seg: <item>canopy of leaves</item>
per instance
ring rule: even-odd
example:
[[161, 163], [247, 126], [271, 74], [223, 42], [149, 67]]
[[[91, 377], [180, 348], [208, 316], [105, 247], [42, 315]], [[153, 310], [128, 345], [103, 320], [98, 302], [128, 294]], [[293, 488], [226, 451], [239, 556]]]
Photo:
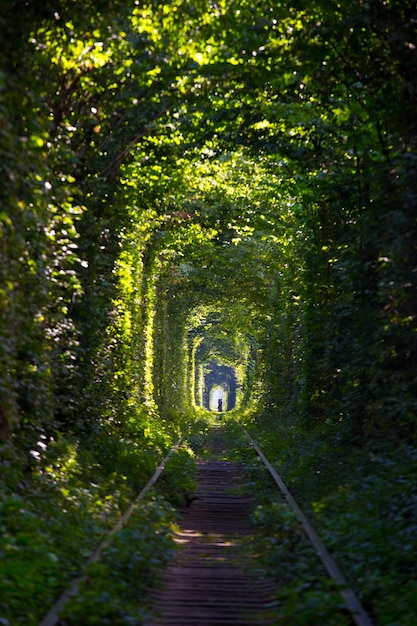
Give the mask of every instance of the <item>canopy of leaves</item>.
[[63, 465], [55, 445], [91, 467], [102, 464], [103, 481], [118, 488], [109, 478], [109, 467], [131, 467], [125, 457], [161, 453], [196, 414], [200, 369], [213, 358], [235, 368], [244, 387], [241, 406], [256, 406], [274, 433], [278, 419], [329, 442], [335, 437], [346, 453], [353, 444], [364, 450], [394, 440], [398, 446], [416, 446], [417, 283], [417, 145], [416, 6], [409, 0], [210, 1], [42, 0], [0, 0], [0, 439], [5, 451], [4, 492], [37, 490], [48, 468]]

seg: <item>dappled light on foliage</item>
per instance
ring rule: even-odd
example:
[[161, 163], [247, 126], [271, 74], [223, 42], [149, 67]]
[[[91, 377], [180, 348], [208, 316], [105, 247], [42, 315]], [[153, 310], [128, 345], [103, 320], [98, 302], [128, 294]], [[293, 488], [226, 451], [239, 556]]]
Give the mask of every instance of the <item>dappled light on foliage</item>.
[[[0, 615], [5, 624], [37, 624], [46, 607], [81, 567], [89, 551], [140, 489], [176, 439], [219, 419], [218, 400], [222, 400], [221, 422], [242, 421], [266, 442], [274, 460], [326, 533], [326, 540], [347, 562], [347, 573], [365, 600], [376, 623], [410, 626], [417, 618], [414, 594], [417, 511], [413, 477], [417, 440], [417, 258], [416, 7], [410, 0], [338, 0], [302, 2], [231, 1], [161, 2], [0, 0], [0, 173], [0, 483], [2, 524]], [[189, 449], [167, 481], [175, 506], [188, 488], [193, 454]], [[149, 506], [168, 553], [171, 509], [159, 500]], [[102, 603], [101, 624], [130, 623], [119, 604], [107, 615]], [[133, 568], [142, 573], [142, 561], [155, 544], [149, 533]], [[119, 540], [120, 563], [124, 563], [130, 531]], [[273, 509], [259, 515], [261, 525], [283, 513]], [[297, 593], [288, 581], [289, 621]], [[103, 592], [110, 553], [96, 591]], [[86, 605], [80, 604], [68, 618], [76, 621]], [[127, 603], [134, 602], [121, 581]]]

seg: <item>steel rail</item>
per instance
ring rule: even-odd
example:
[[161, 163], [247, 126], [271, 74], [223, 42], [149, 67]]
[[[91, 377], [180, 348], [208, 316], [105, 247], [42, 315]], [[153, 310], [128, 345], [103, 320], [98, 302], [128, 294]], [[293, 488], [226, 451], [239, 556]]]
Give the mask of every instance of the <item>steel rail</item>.
[[[164, 470], [167, 462], [177, 450], [183, 441], [181, 436], [158, 466], [156, 471], [119, 519], [113, 527], [107, 534], [87, 560], [82, 570], [84, 570], [91, 564], [99, 560], [104, 549], [110, 545], [113, 535], [124, 527], [139, 503], [157, 481]], [[60, 617], [60, 613], [69, 599], [77, 595], [80, 584], [88, 579], [88, 574], [80, 574], [61, 595], [48, 612], [39, 623], [39, 626], [55, 626], [59, 623]]]
[[268, 470], [271, 476], [281, 491], [286, 501], [296, 514], [305, 532], [316, 551], [330, 577], [334, 580], [338, 587], [338, 591], [345, 601], [355, 623], [359, 626], [375, 626], [353, 591], [348, 585], [336, 562], [323, 543], [310, 521], [300, 508], [296, 501], [275, 469], [266, 457], [258, 445], [244, 428], [243, 429], [257, 454]]

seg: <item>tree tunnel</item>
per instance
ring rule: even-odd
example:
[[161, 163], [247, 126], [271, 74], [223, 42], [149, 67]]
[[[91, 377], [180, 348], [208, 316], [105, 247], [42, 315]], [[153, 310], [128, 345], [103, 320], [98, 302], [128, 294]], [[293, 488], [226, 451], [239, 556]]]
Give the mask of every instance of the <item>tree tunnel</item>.
[[[256, 0], [143, 1], [111, 0], [1, 0], [0, 122], [0, 204], [0, 442], [6, 495], [18, 488], [32, 495], [51, 479], [60, 494], [67, 493], [67, 476], [88, 475], [86, 490], [94, 490], [96, 467], [103, 469], [103, 485], [120, 476], [133, 476], [169, 447], [177, 435], [204, 416], [210, 419], [220, 397], [231, 419], [249, 413], [273, 434], [278, 424], [286, 424], [285, 441], [307, 441], [309, 433], [318, 431], [327, 451], [343, 440], [354, 449], [392, 441], [401, 452], [417, 442], [417, 194], [417, 84], [416, 7], [411, 0], [315, 0], [299, 2]], [[304, 443], [302, 464], [314, 466], [319, 456]], [[4, 621], [19, 624], [35, 619], [12, 615]], [[92, 495], [84, 511], [103, 498]], [[50, 570], [39, 590], [55, 579]], [[55, 510], [72, 506], [69, 498]], [[84, 497], [76, 485], [74, 500]], [[18, 560], [14, 571], [25, 571]], [[120, 482], [113, 491], [124, 494]]]
[[189, 316], [186, 334], [186, 339], [188, 359], [184, 362], [188, 373], [186, 377], [188, 383], [185, 394], [190, 396], [190, 405], [211, 410], [218, 410], [218, 400], [222, 399], [222, 410], [226, 411], [247, 406], [252, 401], [256, 401], [256, 387], [253, 374], [256, 368], [253, 347], [260, 338], [255, 322], [259, 317], [259, 312], [249, 312], [241, 301], [226, 301], [226, 305], [222, 302], [199, 305], [193, 309]]
[[[407, 2], [377, 3], [313, 3], [311, 10], [264, 2], [173, 3], [135, 3], [85, 0], [54, 10], [51, 3], [27, 3], [18, 20], [7, 9], [2, 30], [6, 49], [1, 70], [4, 92], [4, 158], [6, 179], [1, 220], [1, 298], [0, 357], [4, 439], [24, 422], [53, 429], [63, 423], [79, 423], [79, 414], [121, 425], [134, 423], [136, 414], [156, 417], [160, 408], [186, 410], [200, 402], [198, 369], [205, 360], [190, 357], [189, 318], [195, 308], [212, 304], [215, 311], [240, 304], [245, 316], [246, 355], [258, 355], [246, 362], [252, 385], [254, 370], [267, 406], [275, 409], [283, 399], [303, 398], [303, 411], [324, 422], [336, 407], [346, 422], [383, 424], [392, 413], [391, 386], [380, 384], [401, 361], [397, 388], [405, 399], [404, 417], [413, 414], [416, 300], [409, 295], [416, 287], [414, 238], [415, 229], [415, 125], [413, 20]], [[369, 337], [369, 319], [373, 320], [371, 349], [363, 349]], [[404, 42], [404, 55], [391, 43]], [[89, 391], [81, 394], [79, 380]]]

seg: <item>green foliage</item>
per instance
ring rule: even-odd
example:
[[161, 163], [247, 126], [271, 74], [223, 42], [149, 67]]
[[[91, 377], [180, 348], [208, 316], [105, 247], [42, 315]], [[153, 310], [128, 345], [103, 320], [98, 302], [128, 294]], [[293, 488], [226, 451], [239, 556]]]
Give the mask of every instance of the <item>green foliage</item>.
[[157, 484], [158, 493], [161, 493], [166, 500], [176, 507], [184, 506], [187, 502], [187, 497], [191, 495], [195, 492], [196, 487], [197, 469], [194, 460], [194, 454], [191, 448], [183, 444], [179, 450], [169, 460], [166, 465], [163, 473]]
[[349, 619], [343, 615], [343, 602], [333, 584], [326, 577], [320, 562], [314, 549], [307, 541], [300, 523], [294, 512], [285, 504], [276, 500], [266, 504], [258, 505], [253, 514], [253, 520], [259, 533], [254, 538], [252, 549], [265, 563], [269, 573], [279, 583], [278, 600], [282, 606], [279, 619], [285, 624], [300, 624], [322, 623], [338, 625], [351, 623]]
[[[2, 564], [0, 577], [2, 616], [13, 624], [25, 623], [36, 624], [44, 611], [62, 587], [78, 570], [81, 564], [92, 550], [103, 532], [119, 513], [119, 506], [125, 498], [112, 479], [102, 477], [101, 484], [92, 482], [91, 477], [82, 479], [81, 473], [88, 473], [89, 464], [83, 455], [79, 458], [74, 445], [67, 445], [55, 459], [54, 464], [46, 467], [44, 471], [37, 471], [31, 479], [20, 480], [16, 489], [11, 490], [9, 485], [2, 485], [1, 525], [3, 538], [2, 549]], [[100, 479], [95, 469], [95, 478]]]
[[[10, 446], [3, 459], [1, 491], [2, 499], [0, 513], [2, 536], [0, 579], [2, 617], [12, 624], [36, 624], [53, 600], [82, 568], [88, 556], [150, 478], [161, 458], [154, 446], [118, 438], [102, 435], [100, 439], [84, 443], [62, 438], [58, 441], [41, 439], [32, 451], [33, 464], [30, 473], [22, 472], [22, 462]], [[172, 476], [170, 482], [173, 492], [181, 493], [190, 488], [189, 465], [179, 462], [184, 468], [184, 475], [176, 474], [176, 482]], [[159, 503], [156, 507], [155, 519], [162, 515], [163, 504]]]
[[105, 551], [101, 560], [88, 568], [88, 579], [79, 589], [77, 596], [66, 607], [64, 613], [65, 624], [78, 624], [141, 625], [150, 615], [150, 602], [146, 598], [146, 594], [155, 582], [156, 576], [167, 561], [172, 557], [175, 545], [172, 538], [175, 516], [173, 510], [163, 500], [155, 498], [140, 504], [129, 521], [129, 525], [115, 535], [111, 544]]
[[[267, 419], [258, 435], [268, 456], [307, 515], [312, 521], [323, 541], [335, 558], [346, 578], [377, 623], [410, 625], [416, 617], [416, 609], [412, 594], [415, 566], [414, 562], [416, 513], [415, 502], [415, 449], [405, 446], [393, 450], [390, 441], [361, 447], [353, 447], [349, 438], [340, 437], [342, 427], [330, 423], [305, 432], [302, 421], [283, 422], [272, 432]], [[285, 521], [276, 506], [268, 504], [258, 512], [261, 525], [268, 526], [263, 532], [267, 539], [275, 520]], [[298, 563], [298, 542], [280, 538], [279, 545], [265, 552], [273, 558], [287, 546], [295, 545]], [[297, 587], [295, 579], [289, 587]], [[291, 564], [284, 571], [291, 571]]]
[[[174, 409], [166, 381], [173, 373], [180, 396], [184, 396], [189, 379], [168, 366], [169, 349], [183, 360], [184, 330], [178, 319], [168, 321], [168, 302], [176, 298], [176, 316], [187, 316], [202, 300], [237, 301], [249, 310], [248, 323], [264, 327], [255, 342], [264, 349], [264, 399], [272, 409], [285, 388], [292, 403], [300, 394], [307, 419], [328, 420], [337, 408], [356, 433], [384, 430], [394, 418], [403, 437], [412, 437], [414, 420], [413, 375], [415, 335], [412, 290], [414, 196], [409, 186], [416, 165], [411, 158], [414, 139], [409, 93], [415, 77], [410, 40], [411, 6], [324, 5], [318, 1], [309, 12], [280, 3], [272, 8], [261, 1], [256, 4], [198, 6], [176, 21], [181, 4], [128, 6], [121, 2], [109, 4], [63, 7], [53, 13], [34, 4], [14, 25], [9, 10], [4, 14], [4, 33], [15, 27], [24, 66], [14, 55], [3, 71], [11, 83], [4, 95], [4, 115], [19, 108], [21, 115], [12, 115], [4, 133], [8, 186], [3, 224], [10, 246], [4, 250], [4, 329], [15, 329], [4, 337], [2, 363], [13, 363], [1, 379], [5, 397], [3, 423], [5, 433], [24, 422], [51, 431], [74, 419], [82, 432], [90, 428], [75, 417], [79, 405], [92, 422], [102, 415], [121, 426], [132, 419], [132, 398], [138, 397], [147, 413]], [[396, 377], [393, 398], [404, 397], [401, 410], [392, 409], [392, 397], [378, 398], [380, 388], [401, 360], [403, 373]], [[24, 85], [29, 97], [17, 106], [18, 85]], [[87, 402], [79, 394], [80, 380], [88, 388]], [[181, 397], [179, 411], [190, 408], [190, 402]], [[107, 401], [95, 390], [104, 382]], [[387, 84], [394, 97], [385, 102]]]
[[[67, 497], [94, 519], [101, 516], [98, 501], [108, 492], [114, 509], [126, 500], [188, 422], [206, 415], [196, 405], [201, 389], [201, 368], [213, 357], [235, 368], [240, 385], [240, 409], [253, 408], [269, 417], [268, 428], [276, 430], [278, 419], [286, 424], [280, 461], [297, 492], [308, 491], [320, 501], [334, 491], [323, 479], [322, 466], [338, 470], [367, 456], [368, 446], [381, 446], [384, 458], [393, 458], [386, 439], [401, 448], [415, 445], [416, 427], [416, 132], [415, 2], [326, 2], [294, 3], [257, 1], [202, 3], [129, 3], [122, 0], [63, 2], [1, 2], [0, 114], [1, 118], [0, 305], [0, 427], [6, 500], [16, 495], [22, 511], [28, 510], [28, 533], [35, 532], [33, 493], [52, 492], [51, 503]], [[396, 605], [404, 621], [413, 589], [410, 582]], [[35, 553], [32, 580], [38, 590], [44, 577]], [[38, 545], [56, 555], [54, 532]], [[352, 511], [362, 505], [342, 491], [339, 496]], [[383, 468], [373, 473], [378, 494]], [[56, 519], [46, 505], [39, 517]], [[51, 560], [51, 583], [43, 588], [54, 588], [55, 566]], [[182, 452], [178, 462], [187, 471], [187, 454]], [[409, 474], [397, 489], [408, 492]], [[290, 458], [299, 449], [297, 465]]]
[[351, 578], [361, 581], [365, 601], [371, 605], [381, 623], [410, 624], [417, 614], [415, 605], [410, 600], [411, 587], [408, 582], [415, 577], [414, 553], [416, 549], [415, 532], [417, 517], [415, 504], [416, 492], [414, 483], [415, 467], [415, 450], [402, 449], [400, 453], [382, 451], [378, 454], [370, 453], [369, 458], [358, 458], [357, 469], [350, 481], [342, 485], [329, 496], [313, 503], [313, 510], [323, 528], [325, 540], [338, 553], [343, 549], [346, 570]]

